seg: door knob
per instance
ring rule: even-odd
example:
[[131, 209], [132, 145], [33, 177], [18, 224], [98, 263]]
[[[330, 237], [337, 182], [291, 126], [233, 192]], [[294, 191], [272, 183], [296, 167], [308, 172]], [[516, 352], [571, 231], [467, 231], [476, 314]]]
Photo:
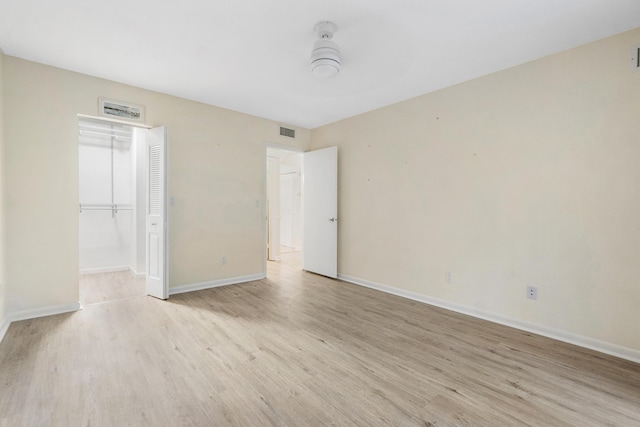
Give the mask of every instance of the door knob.
[[330, 220], [329, 221], [333, 222], [337, 221], [337, 218], [333, 217], [332, 217], [328, 219]]

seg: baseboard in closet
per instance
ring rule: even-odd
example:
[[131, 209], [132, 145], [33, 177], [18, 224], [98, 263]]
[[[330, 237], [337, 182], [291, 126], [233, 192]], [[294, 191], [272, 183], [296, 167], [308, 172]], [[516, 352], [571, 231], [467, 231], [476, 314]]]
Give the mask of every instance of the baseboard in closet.
[[84, 269], [81, 269], [80, 272], [81, 275], [86, 274], [94, 274], [101, 273], [116, 272], [134, 270], [129, 266], [111, 266], [107, 267], [104, 267]]
[[146, 277], [146, 273], [144, 272], [137, 272], [134, 268], [130, 266], [129, 269], [130, 272], [134, 277], [139, 278], [144, 278]]

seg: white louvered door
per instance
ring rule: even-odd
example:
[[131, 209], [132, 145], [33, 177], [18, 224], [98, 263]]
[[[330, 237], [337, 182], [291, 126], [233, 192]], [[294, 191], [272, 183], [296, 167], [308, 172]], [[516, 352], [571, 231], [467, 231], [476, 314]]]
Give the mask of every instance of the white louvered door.
[[166, 199], [166, 127], [159, 127], [149, 130], [146, 135], [147, 155], [147, 192], [146, 215], [146, 288], [147, 294], [161, 299], [168, 299], [167, 255], [167, 222]]

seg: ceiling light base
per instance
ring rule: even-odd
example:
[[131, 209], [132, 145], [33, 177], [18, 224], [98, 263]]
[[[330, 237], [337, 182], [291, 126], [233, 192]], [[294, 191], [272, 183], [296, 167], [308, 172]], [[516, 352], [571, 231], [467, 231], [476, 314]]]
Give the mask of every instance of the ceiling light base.
[[314, 44], [310, 59], [310, 64], [312, 72], [317, 78], [332, 78], [340, 72], [341, 60], [340, 51], [338, 45], [331, 40], [335, 31], [337, 30], [337, 26], [333, 23], [328, 21], [323, 21], [315, 25], [314, 30], [317, 34], [319, 38]]
[[337, 31], [337, 25], [332, 22], [328, 21], [322, 21], [315, 25], [314, 30], [320, 39], [326, 39], [330, 39], [329, 40], [333, 38], [333, 34]]

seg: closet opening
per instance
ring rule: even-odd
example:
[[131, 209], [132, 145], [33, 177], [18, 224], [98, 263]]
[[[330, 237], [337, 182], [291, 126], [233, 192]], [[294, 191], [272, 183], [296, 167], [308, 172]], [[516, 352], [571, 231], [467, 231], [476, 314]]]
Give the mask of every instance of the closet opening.
[[117, 300], [146, 295], [146, 200], [147, 194], [146, 129], [116, 122], [80, 117], [78, 153], [79, 165], [79, 230], [80, 302], [85, 305]]

